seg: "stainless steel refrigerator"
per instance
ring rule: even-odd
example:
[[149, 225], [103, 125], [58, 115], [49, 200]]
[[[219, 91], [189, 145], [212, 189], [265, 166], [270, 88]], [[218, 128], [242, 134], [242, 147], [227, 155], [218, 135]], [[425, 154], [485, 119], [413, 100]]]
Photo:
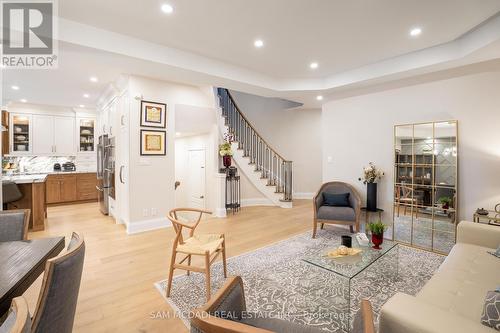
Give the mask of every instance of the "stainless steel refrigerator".
[[97, 181], [98, 201], [100, 205], [100, 209], [103, 214], [108, 215], [109, 213], [109, 198], [110, 194], [113, 190], [114, 184], [113, 185], [114, 171], [114, 148], [112, 144], [114, 140], [110, 140], [109, 135], [101, 135], [99, 138], [97, 148]]

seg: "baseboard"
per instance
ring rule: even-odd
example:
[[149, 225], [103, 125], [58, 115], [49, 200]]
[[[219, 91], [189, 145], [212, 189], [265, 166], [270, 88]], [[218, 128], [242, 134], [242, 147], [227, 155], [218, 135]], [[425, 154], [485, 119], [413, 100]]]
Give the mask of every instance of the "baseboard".
[[127, 234], [133, 234], [159, 229], [166, 228], [171, 226], [171, 222], [166, 218], [158, 218], [156, 219], [146, 220], [142, 221], [130, 222], [126, 225], [127, 227]]
[[296, 192], [294, 193], [293, 194], [293, 198], [296, 199], [313, 199], [315, 193], [311, 192]]
[[275, 205], [270, 199], [266, 198], [251, 198], [247, 199], [241, 199], [241, 207], [258, 206], [275, 206]]
[[222, 208], [216, 208], [212, 216], [219, 218], [225, 218], [227, 215], [226, 209]]

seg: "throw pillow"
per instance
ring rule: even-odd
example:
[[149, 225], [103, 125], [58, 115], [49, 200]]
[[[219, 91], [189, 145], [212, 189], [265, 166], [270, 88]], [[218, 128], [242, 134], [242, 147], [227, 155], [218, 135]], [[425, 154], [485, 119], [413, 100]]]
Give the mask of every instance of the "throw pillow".
[[350, 207], [349, 196], [350, 198], [350, 193], [330, 194], [332, 193], [323, 193], [324, 205], [328, 206], [341, 207]]
[[500, 331], [500, 293], [495, 291], [489, 291], [486, 296], [485, 302], [481, 319], [481, 323], [486, 326], [493, 328]]

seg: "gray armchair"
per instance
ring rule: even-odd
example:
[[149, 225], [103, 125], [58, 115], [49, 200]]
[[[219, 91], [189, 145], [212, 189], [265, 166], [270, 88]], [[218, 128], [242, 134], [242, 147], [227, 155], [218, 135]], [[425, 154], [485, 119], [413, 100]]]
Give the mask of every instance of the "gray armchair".
[[0, 212], [0, 242], [15, 241], [19, 241], [27, 239], [28, 228], [30, 215], [30, 209], [23, 209], [21, 210], [9, 210]]
[[270, 318], [263, 318], [259, 316], [245, 314], [246, 307], [243, 284], [241, 277], [237, 276], [235, 277], [230, 277], [217, 293], [214, 295], [206, 305], [199, 309], [194, 310], [191, 321], [191, 333], [209, 333], [213, 332], [224, 333], [244, 332], [245, 333], [269, 333], [276, 332], [299, 333], [319, 333], [323, 331], [314, 328], [300, 325], [280, 319]]
[[[323, 184], [313, 200], [314, 212], [313, 229], [313, 233], [312, 237], [315, 238], [317, 230], [317, 225], [320, 223], [323, 230], [324, 224], [334, 224], [349, 225], [352, 234], [354, 225], [356, 232], [359, 232], [361, 201], [359, 194], [351, 185], [343, 182], [330, 182]], [[328, 206], [324, 205], [324, 200], [323, 193], [336, 194], [349, 193], [349, 201], [350, 207], [344, 207]]]

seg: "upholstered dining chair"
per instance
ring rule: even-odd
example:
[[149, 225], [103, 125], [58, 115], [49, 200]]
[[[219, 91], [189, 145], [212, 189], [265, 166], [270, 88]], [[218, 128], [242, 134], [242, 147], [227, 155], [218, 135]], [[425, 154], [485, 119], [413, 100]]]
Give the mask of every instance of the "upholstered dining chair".
[[30, 209], [20, 209], [18, 210], [8, 210], [0, 212], [0, 242], [26, 240], [27, 238], [29, 222], [30, 214]]
[[31, 333], [45, 333], [49, 332], [68, 333], [72, 332], [83, 267], [85, 252], [85, 245], [83, 237], [74, 232], [67, 248], [67, 252], [57, 257], [48, 260], [46, 264], [40, 293], [32, 321]]
[[[225, 244], [225, 239], [224, 234], [194, 234], [196, 228], [199, 224], [204, 214], [211, 214], [211, 212], [205, 210], [190, 208], [178, 208], [170, 211], [168, 217], [172, 224], [176, 233], [173, 245], [166, 296], [170, 297], [173, 275], [175, 269], [179, 269], [186, 270], [189, 276], [190, 271], [205, 273], [206, 277], [206, 299], [209, 300], [211, 295], [211, 287], [210, 289], [211, 280], [210, 269], [212, 264], [221, 253], [222, 255], [224, 278], [227, 274]], [[202, 267], [191, 265], [191, 260], [193, 256], [199, 256], [204, 258], [204, 266]], [[194, 214], [198, 216], [197, 219], [189, 221], [180, 221], [179, 215]], [[183, 233], [183, 228], [190, 230], [185, 240]], [[180, 261], [176, 262], [178, 253], [183, 257]], [[187, 261], [187, 265], [183, 263]]]
[[[313, 233], [312, 237], [315, 238], [317, 230], [317, 225], [320, 224], [322, 230], [325, 224], [334, 224], [349, 225], [352, 234], [354, 225], [356, 232], [359, 232], [361, 201], [359, 194], [352, 185], [342, 182], [334, 181], [323, 184], [317, 193], [313, 200], [314, 219], [313, 220]], [[327, 194], [335, 195], [348, 194], [346, 204], [336, 206], [326, 205], [325, 198]]]
[[354, 319], [353, 326], [351, 333], [375, 333], [374, 320], [374, 316], [372, 306], [369, 300], [365, 299], [361, 301], [360, 308], [356, 315]]
[[31, 319], [28, 306], [26, 299], [22, 296], [13, 299], [5, 321], [1, 324], [0, 329], [0, 333], [29, 333], [31, 328]]
[[203, 307], [193, 310], [191, 317], [191, 333], [261, 333], [282, 332], [305, 333], [319, 333], [324, 331], [311, 327], [299, 325], [288, 321], [274, 318], [264, 318], [260, 316], [245, 315], [246, 309], [246, 303], [243, 282], [240, 276], [230, 277], [213, 297]]

